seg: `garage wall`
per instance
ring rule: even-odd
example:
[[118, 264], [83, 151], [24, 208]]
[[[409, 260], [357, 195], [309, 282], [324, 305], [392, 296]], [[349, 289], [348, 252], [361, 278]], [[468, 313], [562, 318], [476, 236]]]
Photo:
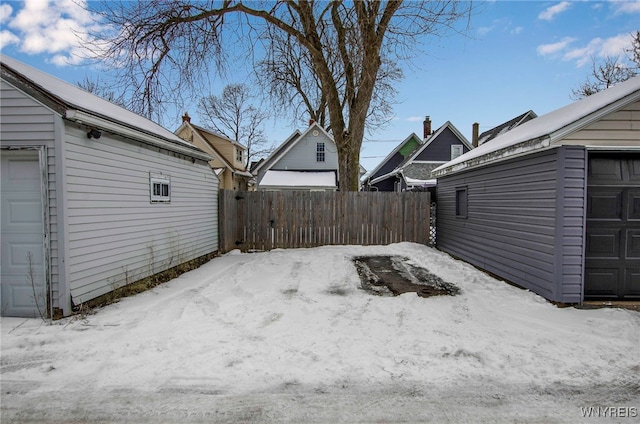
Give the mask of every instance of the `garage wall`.
[[[437, 211], [437, 247], [442, 250], [554, 301], [576, 302], [581, 300], [582, 285], [585, 190], [585, 148], [566, 148], [562, 147], [439, 178], [437, 189], [438, 206]], [[467, 204], [464, 211], [456, 210], [457, 195], [465, 195]], [[565, 162], [571, 165], [565, 170]]]
[[[100, 139], [87, 139], [86, 129], [68, 123], [66, 132], [66, 151], [68, 250], [69, 282], [74, 305], [84, 302], [126, 284], [195, 258], [218, 250], [218, 180], [206, 162], [189, 158], [103, 132]], [[168, 176], [171, 182], [171, 203], [150, 203], [150, 174]]]
[[631, 104], [615, 112], [609, 114], [581, 130], [564, 138], [560, 143], [564, 144], [611, 147], [632, 146], [637, 147], [640, 143], [640, 101]]
[[3, 79], [0, 83], [0, 114], [2, 125], [0, 125], [0, 146], [7, 148], [44, 146], [46, 150], [46, 165], [48, 189], [48, 220], [49, 234], [48, 243], [50, 278], [53, 307], [61, 307], [59, 302], [60, 294], [60, 281], [58, 235], [58, 217], [56, 193], [55, 141], [56, 137], [56, 121], [61, 119], [51, 110], [16, 88]]

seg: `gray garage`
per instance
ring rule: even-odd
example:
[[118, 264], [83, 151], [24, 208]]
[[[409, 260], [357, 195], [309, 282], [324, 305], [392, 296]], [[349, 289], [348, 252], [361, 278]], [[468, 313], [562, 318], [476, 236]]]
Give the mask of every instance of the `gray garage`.
[[554, 301], [574, 303], [589, 299], [640, 299], [640, 76], [611, 88], [534, 119], [436, 169], [438, 206], [437, 213], [437, 247], [476, 266]]

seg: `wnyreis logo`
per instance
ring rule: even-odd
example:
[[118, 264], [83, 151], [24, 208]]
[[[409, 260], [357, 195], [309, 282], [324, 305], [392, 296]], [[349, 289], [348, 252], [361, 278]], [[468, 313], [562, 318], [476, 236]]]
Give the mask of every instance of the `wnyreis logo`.
[[638, 407], [631, 407], [609, 406], [603, 407], [598, 406], [598, 407], [580, 407], [581, 413], [583, 418], [634, 418], [638, 417]]

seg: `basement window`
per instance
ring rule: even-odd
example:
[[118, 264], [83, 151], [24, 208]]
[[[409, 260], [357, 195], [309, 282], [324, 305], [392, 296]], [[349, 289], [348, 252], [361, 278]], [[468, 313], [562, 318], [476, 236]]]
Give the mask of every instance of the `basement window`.
[[162, 175], [160, 176], [150, 176], [150, 197], [151, 203], [169, 203], [171, 200], [171, 182], [169, 176]]
[[468, 208], [468, 198], [467, 187], [463, 187], [461, 188], [457, 188], [456, 190], [455, 207], [456, 217], [461, 218], [467, 218]]

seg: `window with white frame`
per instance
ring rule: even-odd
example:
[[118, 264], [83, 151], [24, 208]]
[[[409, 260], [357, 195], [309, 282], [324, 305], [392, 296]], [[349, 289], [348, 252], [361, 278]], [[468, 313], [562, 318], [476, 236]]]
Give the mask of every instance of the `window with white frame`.
[[243, 161], [243, 153], [242, 149], [238, 148], [236, 148], [236, 161], [242, 163]]
[[317, 144], [316, 157], [316, 161], [319, 162], [325, 162], [325, 143], [323, 142], [318, 142]]
[[463, 146], [461, 145], [452, 145], [451, 148], [451, 160], [452, 160], [462, 155], [463, 153]]
[[169, 203], [171, 200], [171, 181], [169, 176], [163, 175], [150, 175], [150, 199], [152, 203]]

